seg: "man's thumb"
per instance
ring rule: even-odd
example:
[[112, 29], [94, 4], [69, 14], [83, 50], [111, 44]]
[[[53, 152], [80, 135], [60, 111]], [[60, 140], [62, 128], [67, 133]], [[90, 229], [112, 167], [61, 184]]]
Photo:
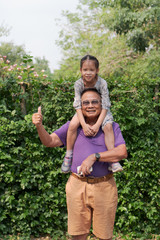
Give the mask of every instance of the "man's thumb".
[[38, 109], [38, 113], [41, 114], [41, 106], [39, 106]]

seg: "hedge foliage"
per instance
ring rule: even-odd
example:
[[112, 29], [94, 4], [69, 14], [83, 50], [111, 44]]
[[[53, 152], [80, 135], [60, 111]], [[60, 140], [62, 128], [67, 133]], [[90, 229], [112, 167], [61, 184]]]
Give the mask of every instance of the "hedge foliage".
[[[4, 72], [5, 63], [1, 63], [2, 70], [0, 80], [0, 236], [19, 233], [37, 236], [43, 234], [51, 234], [54, 238], [63, 236], [67, 228], [67, 214], [65, 198], [65, 186], [68, 176], [61, 173], [60, 168], [64, 155], [66, 149], [60, 148], [53, 149], [44, 147], [39, 140], [36, 129], [31, 120], [32, 114], [37, 111], [38, 106], [41, 105], [44, 118], [43, 122], [46, 129], [50, 134], [73, 116], [74, 110], [72, 106], [74, 94], [73, 85], [75, 79], [69, 80], [61, 80], [49, 82], [48, 79], [42, 81], [42, 77], [36, 78], [33, 76], [33, 72], [29, 67], [23, 74], [23, 84], [26, 88], [24, 93], [22, 83], [18, 80], [16, 70], [12, 71], [12, 73]], [[128, 158], [122, 161], [124, 171], [115, 175], [119, 193], [119, 202], [116, 219], [115, 227], [115, 231], [127, 234], [133, 239], [142, 236], [147, 239], [148, 234], [159, 234], [159, 186], [158, 181], [159, 177], [160, 135], [160, 123], [159, 119], [160, 107], [159, 93], [160, 75], [160, 59], [155, 53], [151, 58], [144, 59], [136, 63], [124, 72], [118, 72], [111, 76], [107, 80], [110, 91], [112, 106], [112, 111], [115, 120], [119, 123], [126, 141], [128, 152]], [[21, 108], [25, 101], [27, 115], [25, 115]]]

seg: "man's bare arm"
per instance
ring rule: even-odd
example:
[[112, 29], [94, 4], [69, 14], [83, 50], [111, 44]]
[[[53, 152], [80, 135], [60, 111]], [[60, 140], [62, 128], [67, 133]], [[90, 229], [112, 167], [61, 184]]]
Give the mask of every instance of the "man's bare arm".
[[126, 145], [124, 144], [122, 144], [108, 151], [102, 152], [100, 152], [100, 156], [101, 156], [99, 161], [102, 162], [116, 162], [121, 160], [125, 158], [127, 158], [127, 152]]
[[[100, 152], [99, 153], [101, 157], [100, 157], [99, 161], [102, 162], [117, 162], [125, 158], [127, 158], [127, 151], [125, 143], [120, 145], [108, 151]], [[82, 163], [79, 172], [81, 172], [82, 171], [84, 175], [89, 174], [90, 174], [90, 170], [89, 170], [96, 160], [95, 154], [90, 154]]]
[[38, 134], [41, 141], [43, 145], [45, 145], [47, 147], [58, 147], [63, 145], [62, 141], [59, 138], [55, 133], [50, 134], [44, 129], [43, 124], [42, 126], [37, 128]]

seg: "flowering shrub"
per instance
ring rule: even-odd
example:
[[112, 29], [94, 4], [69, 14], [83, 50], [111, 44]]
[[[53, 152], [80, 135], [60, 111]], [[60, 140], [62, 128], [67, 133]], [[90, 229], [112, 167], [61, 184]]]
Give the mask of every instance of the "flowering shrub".
[[35, 70], [33, 65], [30, 65], [28, 64], [32, 62], [32, 57], [30, 56], [24, 56], [23, 59], [23, 63], [18, 66], [17, 64], [11, 65], [10, 66], [10, 61], [8, 60], [6, 56], [1, 56], [0, 54], [0, 74], [3, 79], [7, 77], [11, 77], [11, 76], [18, 80], [21, 80], [25, 82], [29, 82], [31, 79], [34, 80], [41, 82], [48, 77], [45, 73], [45, 70], [42, 69], [40, 73], [37, 73]]

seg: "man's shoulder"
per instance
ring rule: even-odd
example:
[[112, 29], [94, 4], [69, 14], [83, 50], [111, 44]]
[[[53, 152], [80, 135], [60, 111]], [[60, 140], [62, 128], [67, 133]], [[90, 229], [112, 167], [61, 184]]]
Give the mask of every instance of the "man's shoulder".
[[[70, 123], [70, 121], [67, 121], [67, 122], [60, 127], [60, 128], [55, 131], [55, 132], [58, 131], [67, 131]], [[113, 126], [112, 124], [113, 128], [113, 130], [116, 131], [118, 129], [120, 129], [120, 127], [118, 123], [117, 122], [113, 122]], [[80, 130], [82, 130], [82, 127], [80, 126], [77, 128]]]
[[66, 144], [67, 133], [70, 121], [67, 122], [61, 126], [61, 127], [54, 131], [54, 132], [59, 138], [62, 142], [64, 147]]
[[119, 124], [117, 122], [113, 122], [113, 128], [115, 139], [115, 146], [122, 145], [120, 144], [125, 144], [125, 141], [122, 134]]
[[117, 122], [113, 122], [113, 126], [112, 124], [113, 128], [113, 130], [115, 130], [121, 127], [119, 125]]
[[65, 133], [68, 129], [70, 122], [71, 121], [68, 121], [56, 130], [54, 131], [55, 133], [60, 132]]

